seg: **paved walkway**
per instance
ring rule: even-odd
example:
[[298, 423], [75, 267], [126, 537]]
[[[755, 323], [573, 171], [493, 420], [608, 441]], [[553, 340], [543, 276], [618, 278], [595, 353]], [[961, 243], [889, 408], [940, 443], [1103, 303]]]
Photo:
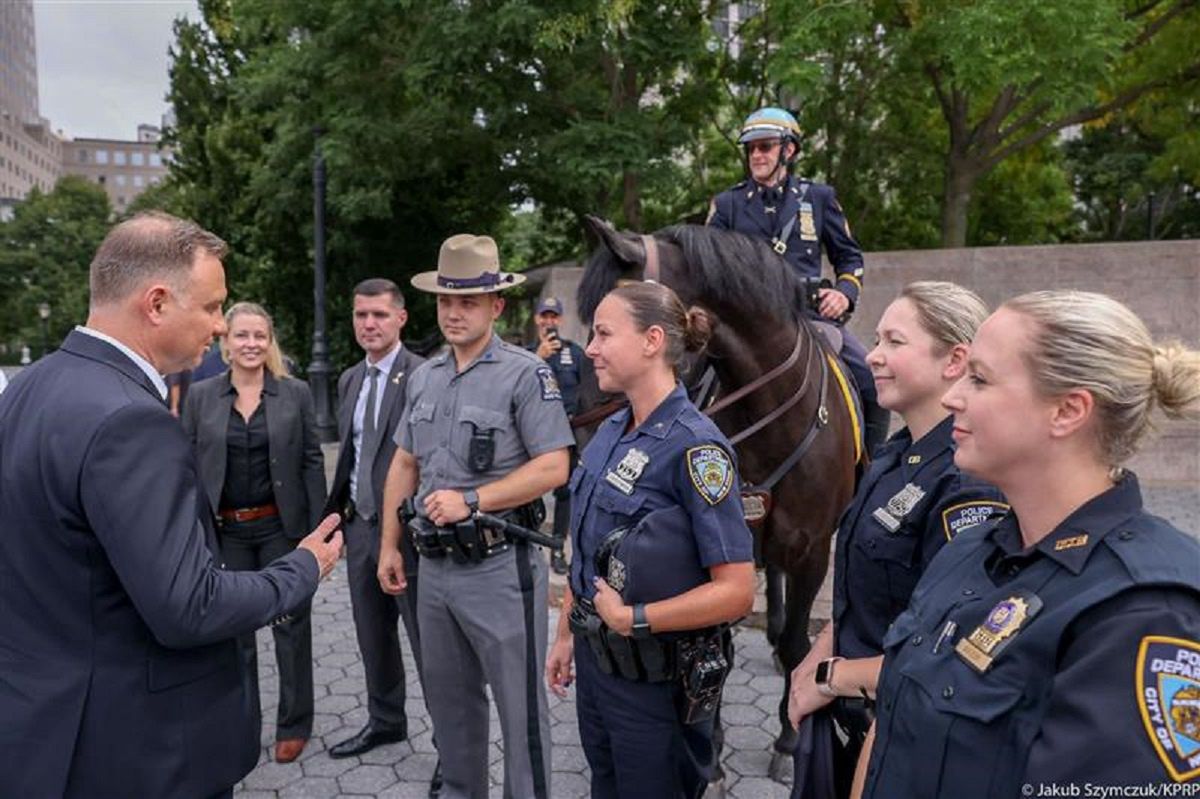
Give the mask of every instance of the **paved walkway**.
[[[325, 753], [328, 747], [358, 732], [367, 720], [364, 681], [354, 633], [343, 560], [317, 593], [313, 612], [316, 709], [314, 736], [298, 762], [280, 765], [271, 761], [278, 687], [270, 633], [258, 632], [260, 679], [264, 712], [262, 760], [234, 793], [241, 799], [360, 796], [385, 797], [425, 797], [435, 761], [430, 728], [407, 643], [404, 652], [408, 679], [410, 740], [378, 748], [361, 757], [333, 760]], [[725, 761], [728, 795], [742, 799], [787, 797], [790, 789], [769, 779], [770, 745], [778, 728], [774, 712], [783, 686], [762, 631], [747, 626], [737, 630], [735, 664], [724, 693], [724, 718], [727, 724]], [[573, 699], [559, 700], [551, 694], [553, 799], [588, 796], [587, 766], [580, 746]], [[1147, 507], [1189, 532], [1200, 532], [1200, 494], [1195, 487], [1147, 487]], [[493, 713], [491, 728], [492, 797], [501, 797], [502, 766], [498, 724]], [[828, 619], [828, 585], [813, 614]], [[558, 614], [551, 610], [552, 631]]]

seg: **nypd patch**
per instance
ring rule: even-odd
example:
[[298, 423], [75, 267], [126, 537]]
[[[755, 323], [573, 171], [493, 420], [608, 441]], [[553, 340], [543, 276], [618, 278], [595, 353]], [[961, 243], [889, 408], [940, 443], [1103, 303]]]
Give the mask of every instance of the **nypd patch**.
[[993, 517], [998, 518], [1008, 512], [1010, 506], [1005, 503], [987, 500], [978, 500], [953, 505], [943, 510], [942, 515], [943, 527], [947, 540], [951, 540], [961, 532], [987, 521]]
[[688, 449], [685, 455], [689, 476], [697, 492], [709, 505], [716, 505], [728, 495], [733, 483], [734, 471], [731, 460], [724, 450], [714, 445], [705, 445]]
[[1137, 701], [1146, 731], [1155, 750], [1171, 778], [1178, 783], [1200, 777], [1200, 642], [1172, 637], [1151, 635], [1143, 638], [1139, 647], [1136, 665]]
[[562, 396], [561, 391], [556, 378], [551, 369], [547, 366], [537, 368], [536, 372], [539, 380], [542, 399], [547, 401], [551, 400], [562, 401]]

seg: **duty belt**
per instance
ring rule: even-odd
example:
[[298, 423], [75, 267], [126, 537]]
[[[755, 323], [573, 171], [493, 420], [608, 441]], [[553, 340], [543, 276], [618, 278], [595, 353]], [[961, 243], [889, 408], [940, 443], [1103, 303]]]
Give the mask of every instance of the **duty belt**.
[[537, 532], [535, 528], [544, 520], [544, 506], [538, 501], [516, 508], [499, 515], [476, 512], [472, 518], [451, 525], [439, 526], [424, 517], [406, 512], [402, 508], [402, 522], [406, 524], [414, 546], [421, 557], [442, 558], [448, 556], [458, 564], [477, 563], [489, 557], [507, 551], [513, 541], [529, 542], [561, 550], [563, 544], [561, 540]]
[[685, 676], [703, 647], [715, 640], [719, 640], [726, 627], [722, 626], [670, 635], [654, 635], [647, 638], [636, 638], [622, 635], [608, 627], [599, 616], [590, 600], [576, 596], [569, 618], [571, 632], [584, 638], [597, 660], [602, 672], [637, 682], [663, 682], [679, 680]]

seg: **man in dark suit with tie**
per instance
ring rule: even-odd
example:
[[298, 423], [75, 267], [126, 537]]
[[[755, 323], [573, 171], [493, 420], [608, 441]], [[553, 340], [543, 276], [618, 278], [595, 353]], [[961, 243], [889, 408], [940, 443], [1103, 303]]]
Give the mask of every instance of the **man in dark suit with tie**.
[[338, 416], [341, 450], [328, 507], [345, 515], [348, 576], [355, 627], [367, 682], [369, 721], [358, 734], [330, 748], [330, 756], [337, 758], [361, 754], [379, 745], [407, 739], [406, 686], [398, 632], [398, 620], [403, 620], [419, 669], [420, 641], [416, 618], [416, 555], [406, 539], [405, 555], [412, 554], [408, 594], [396, 598], [383, 592], [376, 578], [380, 545], [379, 514], [386, 474], [396, 447], [392, 437], [405, 403], [407, 377], [423, 360], [401, 344], [401, 332], [407, 320], [403, 294], [393, 281], [377, 277], [360, 282], [353, 292], [353, 325], [357, 341], [367, 357], [341, 374], [338, 383]]
[[165, 405], [166, 387], [160, 375], [194, 367], [213, 336], [223, 332], [224, 242], [194, 224], [162, 214], [142, 214], [115, 227], [103, 241], [90, 267], [90, 306], [87, 324], [72, 331], [59, 349], [22, 373], [0, 400], [0, 739], [0, 797], [230, 797], [233, 785], [254, 767], [259, 753], [260, 723], [252, 708], [236, 639], [307, 602], [340, 554], [341, 535], [330, 518], [288, 554], [257, 573], [220, 570], [211, 510], [198, 479], [191, 446]]

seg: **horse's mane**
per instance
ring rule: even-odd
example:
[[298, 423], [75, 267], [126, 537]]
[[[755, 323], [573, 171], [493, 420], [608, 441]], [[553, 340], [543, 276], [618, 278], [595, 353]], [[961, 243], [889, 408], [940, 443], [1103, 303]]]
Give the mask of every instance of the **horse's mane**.
[[[738, 233], [704, 226], [680, 224], [659, 230], [654, 235], [679, 246], [689, 267], [688, 279], [700, 294], [736, 304], [751, 314], [772, 318], [782, 323], [795, 320], [797, 310], [804, 304], [805, 288], [795, 270], [764, 241]], [[589, 324], [601, 299], [632, 266], [618, 258], [608, 247], [600, 246], [589, 256], [577, 296], [581, 317]]]

